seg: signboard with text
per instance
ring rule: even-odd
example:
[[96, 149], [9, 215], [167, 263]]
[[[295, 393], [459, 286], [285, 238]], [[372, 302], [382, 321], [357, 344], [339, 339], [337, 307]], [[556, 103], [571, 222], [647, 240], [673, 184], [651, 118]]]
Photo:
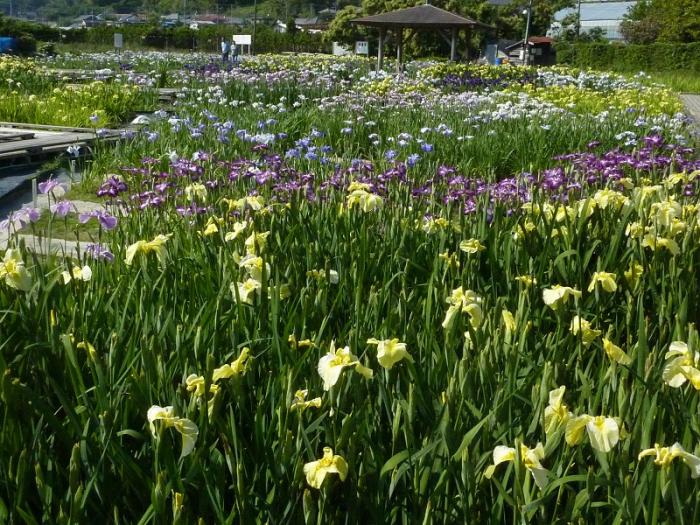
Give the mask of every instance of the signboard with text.
[[233, 41], [235, 45], [245, 45], [250, 46], [252, 42], [252, 38], [251, 35], [247, 34], [245, 35], [233, 35]]
[[357, 54], [368, 55], [369, 53], [369, 49], [368, 42], [366, 41], [356, 41], [355, 48], [355, 53]]
[[119, 33], [114, 33], [114, 47], [118, 49], [124, 48], [123, 47], [123, 34]]

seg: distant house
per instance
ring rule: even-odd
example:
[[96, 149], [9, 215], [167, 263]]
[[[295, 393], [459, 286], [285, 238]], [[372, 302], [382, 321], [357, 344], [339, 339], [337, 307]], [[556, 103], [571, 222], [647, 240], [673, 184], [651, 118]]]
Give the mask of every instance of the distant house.
[[160, 22], [162, 27], [167, 28], [175, 27], [181, 24], [182, 22], [180, 15], [177, 13], [171, 13], [173, 14], [163, 15], [160, 18]]
[[147, 19], [143, 16], [131, 13], [125, 14], [115, 14], [111, 16], [116, 26], [121, 26], [141, 24], [146, 23]]
[[333, 8], [328, 8], [318, 11], [318, 17], [320, 20], [327, 21], [332, 21], [335, 17], [337, 13], [337, 10]]
[[[624, 39], [620, 32], [620, 24], [624, 17], [637, 2], [636, 0], [619, 1], [617, 0], [604, 1], [580, 2], [581, 13], [580, 20], [581, 32], [587, 32], [594, 28], [602, 28], [604, 38], [610, 41], [618, 41]], [[559, 36], [564, 28], [562, 24], [567, 16], [578, 14], [578, 6], [570, 8], [563, 9], [554, 14], [554, 21], [547, 34], [555, 37]]]
[[310, 32], [318, 32], [324, 30], [328, 28], [328, 22], [324, 20], [317, 16], [313, 17], [303, 18], [295, 18], [295, 24], [300, 30]]
[[[556, 57], [553, 45], [554, 41], [552, 38], [543, 36], [533, 36], [528, 38], [528, 46], [529, 58], [528, 63], [532, 65], [552, 65], [556, 63]], [[522, 55], [524, 39], [504, 47], [511, 63], [519, 63], [523, 62], [524, 55]]]
[[287, 24], [279, 20], [277, 20], [273, 26], [273, 31], [277, 33], [286, 33], [287, 31]]
[[99, 26], [105, 24], [106, 20], [100, 15], [96, 15], [91, 14], [87, 15], [82, 15], [78, 17], [72, 27], [90, 28]]

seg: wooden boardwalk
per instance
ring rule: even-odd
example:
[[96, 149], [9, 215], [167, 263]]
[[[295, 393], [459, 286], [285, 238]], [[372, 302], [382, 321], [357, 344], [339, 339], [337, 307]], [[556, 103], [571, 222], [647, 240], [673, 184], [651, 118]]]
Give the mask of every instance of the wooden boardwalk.
[[[26, 124], [20, 123], [0, 122], [0, 167], [11, 165], [32, 163], [43, 160], [48, 155], [66, 151], [69, 146], [88, 146], [98, 139], [95, 130], [87, 128], [77, 128]], [[120, 137], [120, 130], [107, 130], [100, 140], [114, 141]]]

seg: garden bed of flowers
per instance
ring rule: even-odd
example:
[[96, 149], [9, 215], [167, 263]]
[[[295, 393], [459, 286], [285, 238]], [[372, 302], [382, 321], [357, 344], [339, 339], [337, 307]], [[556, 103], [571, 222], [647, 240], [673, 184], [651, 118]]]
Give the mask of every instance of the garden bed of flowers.
[[[114, 147], [97, 147], [80, 187], [105, 204], [105, 211], [76, 214], [63, 185], [51, 179], [40, 186], [51, 202], [50, 210], [20, 209], [0, 224], [11, 236], [0, 266], [0, 418], [0, 514], [12, 521], [67, 523], [380, 523], [621, 522], [697, 523], [700, 519], [699, 339], [696, 326], [699, 316], [700, 156], [678, 99], [670, 92], [645, 80], [573, 70], [411, 64], [400, 78], [374, 73], [362, 59], [262, 56], [230, 69], [203, 57], [168, 61], [166, 77], [183, 94]], [[82, 224], [80, 257], [41, 256], [26, 249], [16, 232], [69, 236]], [[157, 59], [132, 57], [112, 85], [148, 89], [158, 83]], [[113, 55], [95, 55], [56, 65], [113, 66]]]

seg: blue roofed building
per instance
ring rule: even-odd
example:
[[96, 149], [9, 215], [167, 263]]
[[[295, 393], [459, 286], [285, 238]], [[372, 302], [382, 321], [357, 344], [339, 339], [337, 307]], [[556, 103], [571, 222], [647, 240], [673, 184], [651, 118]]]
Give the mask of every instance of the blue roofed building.
[[[619, 1], [619, 0], [599, 1], [580, 1], [580, 13], [581, 33], [586, 32], [597, 27], [603, 29], [603, 36], [611, 41], [619, 41], [624, 39], [620, 31], [620, 24], [631, 8], [637, 3], [636, 0]], [[579, 8], [577, 4], [575, 7], [563, 9], [555, 13], [552, 25], [548, 32], [548, 36], [557, 37], [563, 28], [562, 23], [567, 16], [577, 13]]]

